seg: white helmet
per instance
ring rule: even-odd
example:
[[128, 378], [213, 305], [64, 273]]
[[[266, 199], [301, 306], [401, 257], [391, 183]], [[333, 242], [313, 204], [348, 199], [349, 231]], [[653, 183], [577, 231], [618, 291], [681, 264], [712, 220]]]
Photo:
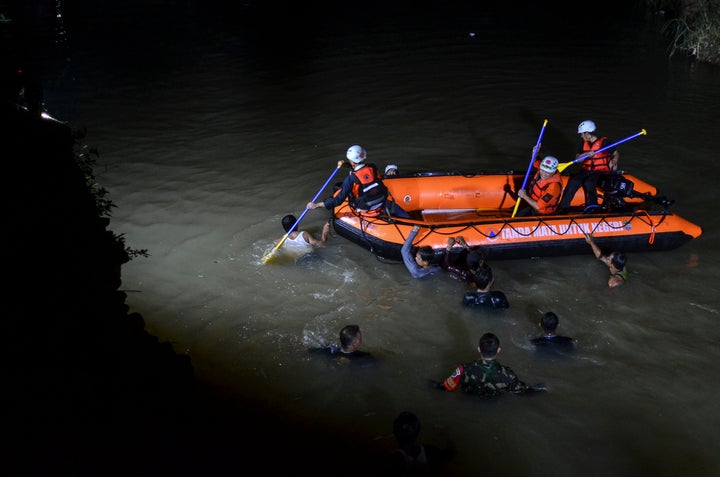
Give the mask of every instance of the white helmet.
[[347, 151], [346, 156], [348, 160], [354, 163], [358, 163], [363, 162], [366, 158], [366, 151], [361, 146], [357, 145], [352, 145]]
[[590, 133], [594, 132], [596, 130], [596, 126], [594, 122], [590, 120], [586, 120], [586, 121], [581, 122], [578, 127], [578, 134], [585, 133], [585, 132]]
[[558, 167], [558, 163], [559, 163], [558, 159], [552, 156], [546, 156], [542, 161], [540, 165], [540, 169], [546, 172], [551, 173], [555, 173]]

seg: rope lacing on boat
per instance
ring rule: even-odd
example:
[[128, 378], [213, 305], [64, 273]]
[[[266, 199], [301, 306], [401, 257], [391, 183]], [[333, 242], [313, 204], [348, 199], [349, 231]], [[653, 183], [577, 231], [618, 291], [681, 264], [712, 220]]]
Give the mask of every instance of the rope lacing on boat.
[[[492, 238], [498, 235], [505, 229], [509, 229], [516, 234], [523, 237], [533, 236], [537, 230], [543, 227], [555, 235], [562, 236], [574, 231], [573, 224], [581, 229], [583, 225], [574, 218], [570, 218], [567, 226], [559, 225], [557, 223], [551, 224], [541, 217], [537, 217], [537, 222], [533, 225], [520, 227], [507, 220], [497, 220], [502, 223], [499, 230], [494, 230], [490, 235], [479, 228], [488, 224], [477, 225], [470, 223], [441, 225], [435, 224], [429, 225], [415, 222], [411, 222], [396, 218], [372, 218], [372, 223], [376, 225], [394, 225], [398, 232], [402, 232], [398, 225], [419, 225], [435, 234], [447, 236], [455, 236], [466, 230], [472, 230], [487, 238]], [[618, 225], [613, 225], [618, 217], [600, 216], [598, 223], [588, 232], [593, 233], [600, 228], [604, 230], [612, 229], [617, 230], [627, 228], [633, 221], [638, 220], [650, 226], [652, 231], [649, 243], [653, 244], [656, 228], [666, 219], [667, 213], [662, 213], [660, 220], [656, 224], [647, 210], [640, 210], [631, 214], [627, 220], [623, 221]], [[367, 219], [358, 215], [362, 223], [370, 223]], [[446, 228], [452, 229], [452, 232], [442, 232]], [[365, 233], [364, 225], [361, 230]]]

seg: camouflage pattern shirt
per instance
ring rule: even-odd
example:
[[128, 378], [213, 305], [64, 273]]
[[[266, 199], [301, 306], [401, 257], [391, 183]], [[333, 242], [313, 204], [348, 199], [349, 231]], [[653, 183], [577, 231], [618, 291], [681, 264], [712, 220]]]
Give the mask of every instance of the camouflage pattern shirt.
[[491, 360], [477, 360], [457, 367], [453, 373], [443, 383], [446, 390], [451, 391], [460, 388], [467, 393], [482, 396], [496, 396], [505, 392], [510, 392], [514, 394], [521, 394], [529, 391], [530, 387], [520, 380], [511, 368], [502, 365], [492, 358]]

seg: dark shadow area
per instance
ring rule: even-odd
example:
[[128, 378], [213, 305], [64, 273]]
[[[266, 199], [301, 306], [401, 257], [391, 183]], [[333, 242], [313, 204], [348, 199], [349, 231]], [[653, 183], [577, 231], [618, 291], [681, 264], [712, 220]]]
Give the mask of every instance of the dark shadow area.
[[354, 462], [350, 474], [368, 469], [374, 459], [337, 430], [314, 428], [291, 416], [284, 415], [245, 396], [233, 396], [195, 375], [190, 359], [146, 331], [143, 316], [129, 312], [121, 286], [121, 265], [131, 258], [123, 241], [109, 229], [110, 219], [99, 214], [98, 197], [88, 184], [87, 175], [77, 160], [77, 147], [82, 135], [61, 123], [41, 118], [38, 111], [16, 105], [16, 84], [3, 76], [0, 118], [3, 153], [3, 219], [2, 259], [4, 266], [2, 330], [5, 346], [3, 428], [9, 447], [1, 467], [6, 475], [247, 475], [258, 471], [336, 469], [344, 458]]

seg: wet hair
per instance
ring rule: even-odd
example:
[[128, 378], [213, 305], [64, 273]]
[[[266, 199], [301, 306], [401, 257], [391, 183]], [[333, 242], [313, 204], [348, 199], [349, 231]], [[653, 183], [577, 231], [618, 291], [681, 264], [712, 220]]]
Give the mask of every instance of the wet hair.
[[488, 287], [492, 282], [494, 277], [493, 276], [492, 267], [486, 265], [479, 268], [476, 272], [474, 278], [477, 288], [484, 289]]
[[479, 340], [479, 348], [481, 353], [483, 357], [490, 358], [494, 357], [497, 353], [500, 345], [499, 339], [494, 333], [487, 333], [483, 334]]
[[541, 319], [540, 323], [543, 330], [547, 332], [554, 332], [557, 328], [559, 323], [559, 319], [555, 313], [550, 311], [545, 313]]
[[481, 251], [473, 250], [467, 253], [466, 259], [466, 263], [469, 269], [473, 271], [477, 270], [485, 261], [485, 255]]
[[417, 251], [420, 255], [423, 260], [433, 264], [437, 262], [437, 257], [434, 250], [431, 246], [421, 246]]
[[292, 215], [287, 215], [283, 217], [282, 221], [282, 225], [287, 234], [288, 234], [298, 220]]
[[360, 333], [360, 326], [353, 324], [351, 325], [347, 325], [341, 329], [339, 336], [342, 349], [346, 349], [350, 347], [357, 338]]
[[421, 429], [421, 425], [417, 416], [411, 412], [407, 411], [402, 411], [396, 418], [393, 423], [393, 433], [399, 444], [408, 443], [413, 443], [417, 438]]
[[623, 270], [625, 268], [627, 261], [625, 254], [621, 252], [615, 252], [612, 257], [611, 259], [611, 263], [615, 268], [619, 270]]

